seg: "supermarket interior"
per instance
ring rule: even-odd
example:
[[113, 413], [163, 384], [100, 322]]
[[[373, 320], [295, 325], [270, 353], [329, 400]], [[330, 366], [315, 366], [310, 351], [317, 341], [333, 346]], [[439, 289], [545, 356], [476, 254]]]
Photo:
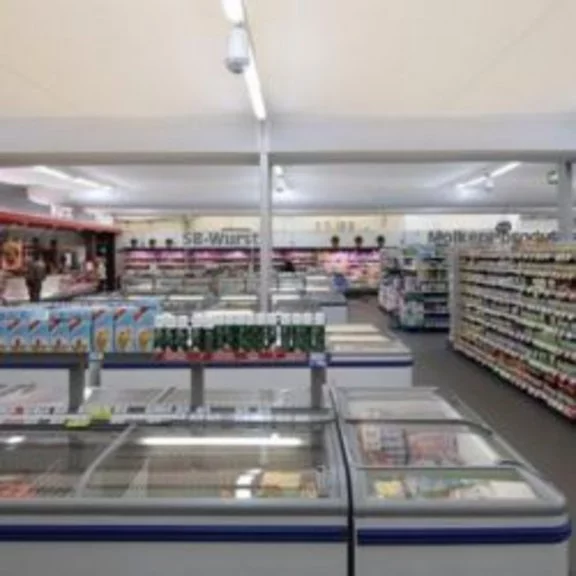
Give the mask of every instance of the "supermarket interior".
[[101, 576], [108, 572], [134, 576], [316, 575], [325, 576], [576, 576], [576, 542], [570, 522], [576, 511], [576, 463], [573, 446], [576, 416], [576, 258], [575, 229], [576, 76], [554, 70], [576, 46], [576, 3], [542, 0], [401, 2], [397, 0], [365, 0], [356, 16], [344, 0], [277, 1], [261, 0], [0, 0], [0, 576], [29, 574]]

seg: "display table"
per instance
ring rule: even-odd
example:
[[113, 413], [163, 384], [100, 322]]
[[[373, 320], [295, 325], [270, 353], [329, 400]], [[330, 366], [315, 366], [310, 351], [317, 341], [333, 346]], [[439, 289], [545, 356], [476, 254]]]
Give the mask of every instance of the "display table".
[[337, 333], [327, 334], [327, 347], [329, 358], [327, 373], [328, 383], [338, 387], [375, 386], [373, 387], [396, 388], [410, 387], [413, 383], [413, 360], [411, 352], [400, 340], [381, 334], [343, 334]]

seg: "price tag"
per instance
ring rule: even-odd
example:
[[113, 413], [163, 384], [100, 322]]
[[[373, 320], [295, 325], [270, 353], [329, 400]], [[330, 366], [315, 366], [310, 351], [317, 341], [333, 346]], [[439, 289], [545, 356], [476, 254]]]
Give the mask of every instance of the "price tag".
[[324, 368], [327, 364], [327, 359], [326, 354], [322, 353], [311, 353], [309, 358], [309, 362], [311, 367]]

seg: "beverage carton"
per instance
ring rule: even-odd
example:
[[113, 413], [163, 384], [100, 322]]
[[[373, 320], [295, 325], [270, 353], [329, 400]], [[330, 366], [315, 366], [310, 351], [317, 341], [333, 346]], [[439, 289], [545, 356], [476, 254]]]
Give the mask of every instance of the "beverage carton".
[[58, 308], [50, 310], [49, 321], [49, 348], [55, 353], [69, 352], [71, 348], [69, 320], [65, 309]]
[[[132, 309], [132, 313], [134, 332], [134, 350], [138, 352], [152, 352], [154, 349], [154, 335], [155, 321], [156, 317], [159, 313], [159, 308], [157, 302], [151, 301], [149, 302], [142, 302]], [[186, 317], [186, 329], [188, 323]]]
[[29, 351], [28, 330], [28, 324], [30, 316], [30, 310], [25, 307], [16, 307], [6, 311], [6, 336], [8, 344], [8, 348], [11, 352], [18, 353]]
[[49, 325], [50, 314], [48, 309], [38, 308], [31, 313], [28, 322], [28, 334], [27, 338], [29, 351], [39, 353], [49, 351], [50, 347], [50, 323]]
[[108, 306], [102, 305], [92, 307], [92, 349], [98, 353], [105, 353], [113, 351], [114, 347], [114, 309]]
[[127, 305], [118, 305], [114, 310], [114, 351], [119, 353], [132, 352], [135, 350], [135, 326], [134, 315], [137, 309], [135, 306]]
[[90, 308], [82, 308], [81, 307], [68, 309], [67, 311], [69, 330], [70, 346], [71, 352], [81, 353], [85, 353], [89, 352], [91, 348], [92, 326], [92, 314]]

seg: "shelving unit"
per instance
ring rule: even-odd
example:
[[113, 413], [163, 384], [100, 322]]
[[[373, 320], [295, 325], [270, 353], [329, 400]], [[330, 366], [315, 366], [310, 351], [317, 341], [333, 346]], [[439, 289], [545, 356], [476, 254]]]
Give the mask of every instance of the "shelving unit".
[[576, 420], [576, 246], [547, 246], [504, 250], [462, 250], [454, 258], [453, 308], [450, 338], [456, 349], [489, 368], [503, 378], [572, 420]]
[[401, 328], [412, 329], [448, 330], [449, 326], [449, 284], [448, 280], [449, 268], [445, 249], [434, 246], [419, 246], [386, 251], [382, 258], [383, 266], [381, 283], [379, 291], [379, 304], [382, 309], [393, 316]]
[[[257, 273], [259, 269], [259, 248], [127, 248], [123, 250], [124, 260], [124, 274], [133, 279], [148, 279], [152, 276], [168, 276], [202, 278], [211, 276], [215, 269], [230, 277], [240, 277], [251, 271]], [[341, 248], [336, 250], [324, 248], [276, 248], [273, 253], [274, 264], [279, 266], [286, 260], [290, 260], [298, 272], [306, 272], [319, 271], [330, 275], [340, 274], [345, 277], [349, 291], [376, 291], [378, 285], [380, 269], [379, 251], [371, 248]]]

